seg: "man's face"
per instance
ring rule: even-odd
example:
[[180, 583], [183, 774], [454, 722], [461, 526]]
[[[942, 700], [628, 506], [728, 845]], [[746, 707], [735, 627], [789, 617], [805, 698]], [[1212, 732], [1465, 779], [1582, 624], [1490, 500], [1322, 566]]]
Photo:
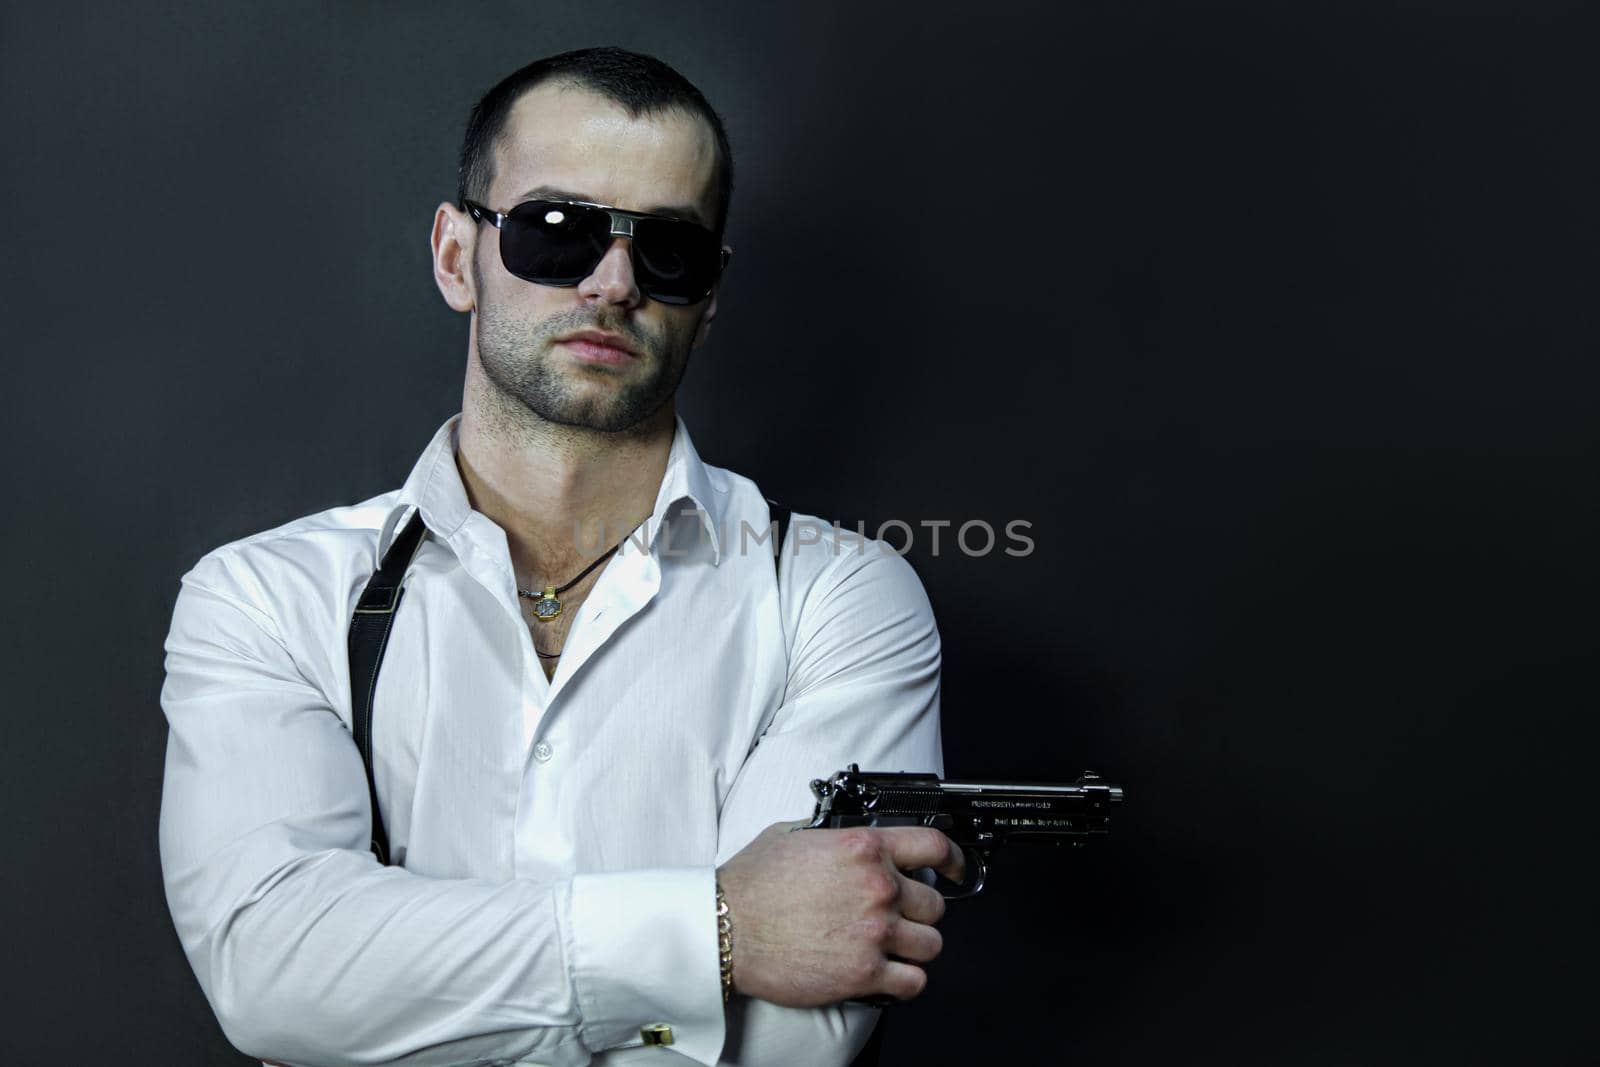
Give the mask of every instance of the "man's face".
[[[715, 310], [715, 297], [690, 306], [666, 305], [643, 296], [633, 275], [630, 240], [616, 237], [601, 263], [577, 287], [561, 288], [530, 283], [507, 273], [500, 258], [498, 229], [483, 223], [472, 260], [477, 308], [476, 349], [485, 375], [501, 391], [551, 422], [610, 432], [628, 430], [658, 410], [672, 397]], [[698, 118], [677, 113], [631, 118], [619, 106], [586, 90], [547, 82], [523, 95], [514, 106], [496, 149], [496, 165], [486, 204], [502, 212], [528, 199], [573, 199], [635, 211], [675, 215], [712, 225], [716, 147], [710, 126]], [[638, 355], [616, 362], [598, 359], [582, 344], [563, 341], [581, 330], [615, 334]]]

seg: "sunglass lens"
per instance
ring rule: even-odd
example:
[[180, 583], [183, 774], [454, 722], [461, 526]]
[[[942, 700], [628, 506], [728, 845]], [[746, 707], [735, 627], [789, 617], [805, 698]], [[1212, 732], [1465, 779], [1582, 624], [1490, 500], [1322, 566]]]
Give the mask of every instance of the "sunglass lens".
[[692, 223], [663, 219], [639, 219], [634, 226], [634, 262], [640, 285], [651, 297], [664, 303], [681, 304], [696, 302], [704, 298], [715, 281], [721, 266], [720, 250], [715, 236], [709, 231]]
[[510, 212], [501, 234], [502, 259], [509, 272], [526, 280], [542, 284], [561, 286], [575, 285], [590, 274], [603, 256], [610, 243], [609, 218], [603, 211], [579, 206], [533, 201], [520, 204]]

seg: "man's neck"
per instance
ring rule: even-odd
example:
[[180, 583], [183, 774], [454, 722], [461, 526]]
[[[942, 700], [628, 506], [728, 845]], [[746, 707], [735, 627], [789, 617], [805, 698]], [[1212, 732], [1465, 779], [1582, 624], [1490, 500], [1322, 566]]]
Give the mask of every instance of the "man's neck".
[[624, 433], [609, 433], [550, 423], [481, 381], [469, 381], [464, 399], [456, 460], [471, 506], [503, 528], [520, 586], [563, 583], [628, 534], [652, 513], [664, 474], [675, 428], [675, 407], [671, 401], [639, 425]]

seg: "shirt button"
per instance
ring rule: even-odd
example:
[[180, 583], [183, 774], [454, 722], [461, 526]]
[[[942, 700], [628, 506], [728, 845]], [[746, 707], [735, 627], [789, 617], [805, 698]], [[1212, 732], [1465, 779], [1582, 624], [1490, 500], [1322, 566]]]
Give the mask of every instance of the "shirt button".
[[549, 761], [553, 755], [553, 747], [547, 742], [542, 740], [535, 745], [534, 754], [535, 758], [541, 763]]

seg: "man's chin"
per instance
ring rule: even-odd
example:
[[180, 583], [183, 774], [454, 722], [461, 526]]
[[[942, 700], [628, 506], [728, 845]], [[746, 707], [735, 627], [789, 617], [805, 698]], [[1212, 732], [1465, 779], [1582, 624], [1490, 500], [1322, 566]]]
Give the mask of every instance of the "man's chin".
[[646, 423], [666, 405], [664, 400], [653, 405], [625, 404], [571, 403], [552, 406], [546, 410], [532, 409], [546, 421], [574, 429], [605, 433], [623, 433], [635, 430]]

